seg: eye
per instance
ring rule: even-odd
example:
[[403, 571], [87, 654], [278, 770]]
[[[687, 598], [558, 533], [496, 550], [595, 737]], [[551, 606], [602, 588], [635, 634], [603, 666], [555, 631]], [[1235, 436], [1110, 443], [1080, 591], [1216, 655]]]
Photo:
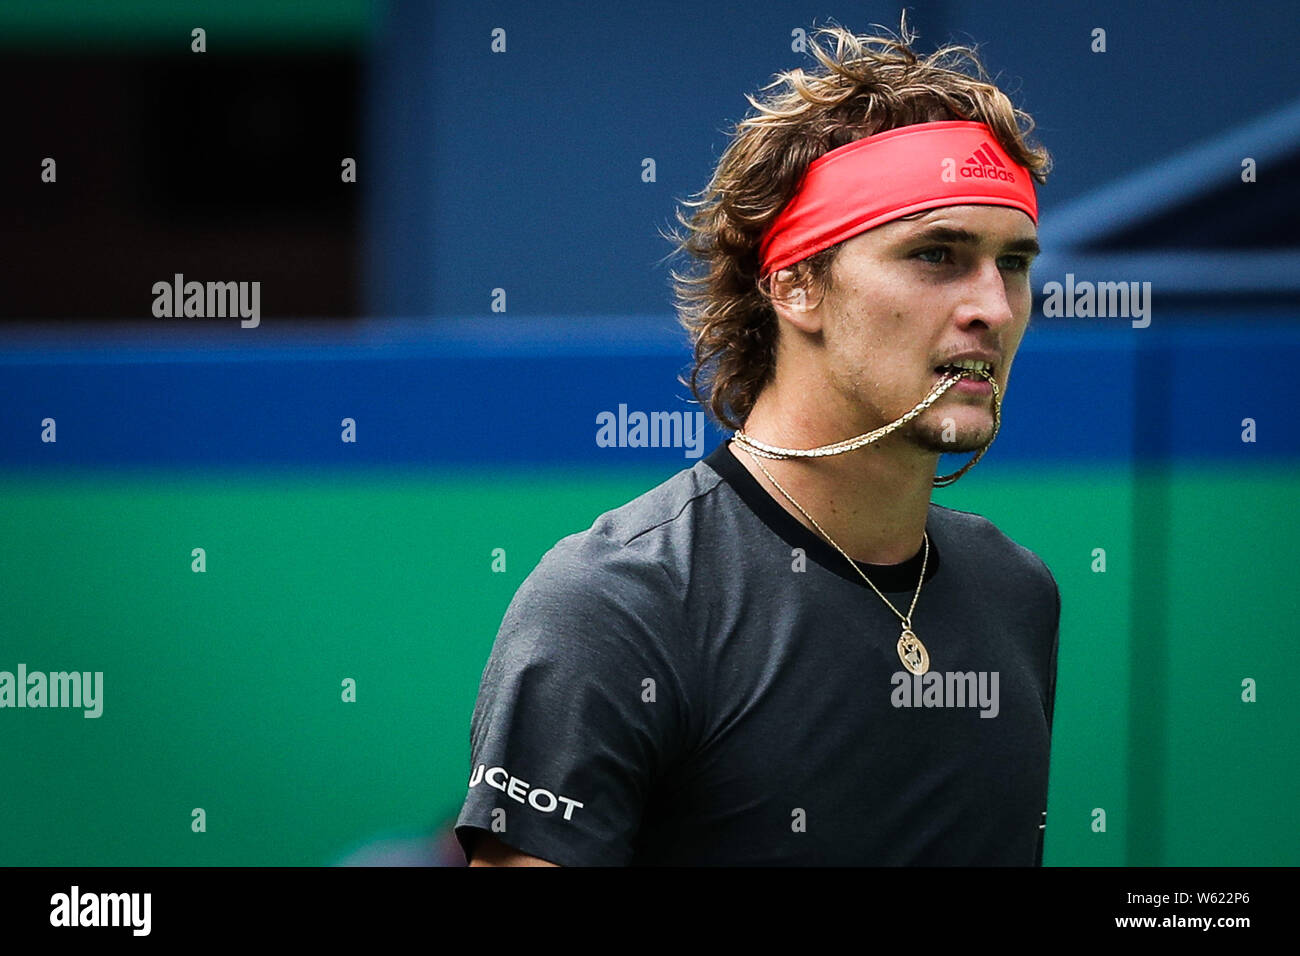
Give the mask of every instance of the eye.
[[[921, 250], [914, 254], [914, 258], [933, 264], [938, 264], [942, 262], [944, 257], [946, 257], [949, 251], [946, 247], [934, 247]], [[937, 258], [925, 258], [929, 256], [937, 256]]]
[[999, 263], [999, 268], [1003, 268], [1015, 272], [1027, 272], [1030, 266], [1031, 258], [1025, 255], [1007, 255], [1000, 258]]

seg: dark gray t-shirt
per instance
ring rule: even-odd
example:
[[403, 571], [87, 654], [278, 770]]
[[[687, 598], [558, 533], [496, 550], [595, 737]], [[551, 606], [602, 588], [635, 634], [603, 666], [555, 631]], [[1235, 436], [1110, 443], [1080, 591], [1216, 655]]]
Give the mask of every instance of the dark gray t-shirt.
[[[517, 850], [561, 865], [1037, 865], [1041, 863], [1060, 608], [1059, 590], [1045, 563], [980, 516], [931, 504], [926, 524], [931, 544], [925, 580], [911, 623], [931, 655], [930, 672], [918, 679], [905, 672], [896, 652], [901, 622], [833, 548], [777, 504], [723, 444], [705, 459], [555, 545], [521, 585], [504, 617], [484, 672], [471, 723], [470, 787], [455, 829], [468, 855], [482, 830]], [[858, 565], [905, 615], [922, 567], [922, 552], [898, 566]]]

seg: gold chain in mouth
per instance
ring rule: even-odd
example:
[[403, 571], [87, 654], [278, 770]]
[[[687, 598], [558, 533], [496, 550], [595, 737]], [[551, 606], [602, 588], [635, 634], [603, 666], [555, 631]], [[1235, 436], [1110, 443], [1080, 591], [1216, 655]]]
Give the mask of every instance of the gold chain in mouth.
[[943, 487], [956, 481], [979, 461], [996, 438], [1000, 428], [1001, 392], [991, 373], [985, 369], [953, 368], [943, 373], [943, 378], [934, 386], [929, 394], [910, 411], [890, 424], [856, 437], [810, 449], [789, 449], [771, 445], [745, 435], [742, 430], [736, 431], [732, 438], [753, 454], [769, 459], [814, 458], [840, 454], [858, 449], [885, 437], [923, 412], [949, 389], [963, 378], [979, 376], [988, 381], [993, 388], [993, 433], [989, 440], [961, 469], [947, 476], [936, 476], [933, 481], [933, 487]]

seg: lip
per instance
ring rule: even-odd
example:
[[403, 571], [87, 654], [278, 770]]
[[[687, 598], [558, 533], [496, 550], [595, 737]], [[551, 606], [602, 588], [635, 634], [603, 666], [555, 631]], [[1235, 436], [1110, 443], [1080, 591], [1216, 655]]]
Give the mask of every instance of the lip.
[[[947, 389], [948, 393], [954, 392], [965, 394], [986, 396], [992, 394], [992, 386], [989, 381], [980, 376], [967, 375], [960, 378], [956, 383]], [[947, 373], [941, 372], [933, 372], [935, 384], [941, 381]], [[994, 369], [987, 370], [989, 375], [996, 377]]]
[[992, 386], [987, 380], [980, 378], [976, 379], [968, 378], [963, 378], [954, 385], [948, 390], [966, 394], [987, 395], [992, 395]]

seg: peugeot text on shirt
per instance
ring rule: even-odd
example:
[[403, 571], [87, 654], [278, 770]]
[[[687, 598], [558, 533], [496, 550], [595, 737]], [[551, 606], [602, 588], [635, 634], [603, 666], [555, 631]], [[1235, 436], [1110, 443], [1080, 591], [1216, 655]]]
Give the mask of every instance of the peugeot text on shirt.
[[525, 803], [543, 813], [550, 813], [555, 811], [560, 803], [565, 804], [563, 815], [564, 820], [571, 820], [574, 808], [582, 808], [584, 804], [540, 787], [530, 788], [530, 784], [511, 774], [501, 766], [488, 768], [483, 764], [479, 764], [470, 777], [469, 785], [470, 789], [482, 782], [505, 793], [520, 803]]

